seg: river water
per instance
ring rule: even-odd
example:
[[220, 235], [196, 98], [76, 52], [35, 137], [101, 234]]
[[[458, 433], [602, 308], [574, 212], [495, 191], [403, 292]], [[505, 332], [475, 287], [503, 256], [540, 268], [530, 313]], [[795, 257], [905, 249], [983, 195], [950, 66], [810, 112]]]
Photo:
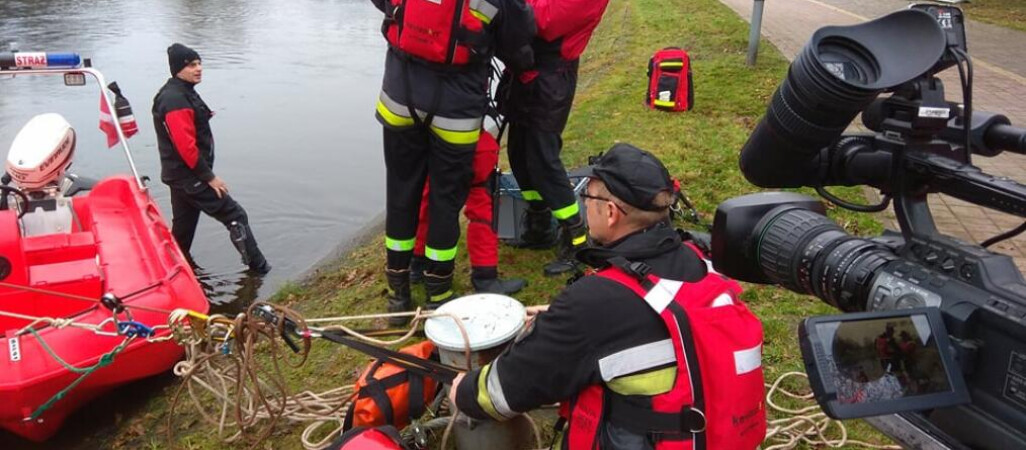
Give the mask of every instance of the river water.
[[[258, 242], [275, 269], [263, 279], [247, 277], [223, 226], [209, 217], [201, 218], [192, 253], [201, 268], [196, 271], [213, 302], [228, 309], [271, 294], [283, 283], [304, 273], [384, 209], [384, 175], [379, 126], [372, 116], [382, 72], [385, 44], [380, 33], [381, 13], [365, 0], [0, 0], [0, 51], [74, 51], [90, 59], [109, 81], [116, 81], [132, 105], [141, 132], [129, 141], [139, 172], [151, 178], [152, 194], [170, 221], [169, 192], [159, 181], [159, 163], [150, 111], [154, 94], [170, 76], [165, 47], [178, 41], [196, 49], [204, 60], [204, 77], [197, 89], [216, 115], [212, 122], [216, 145], [215, 172], [228, 183], [233, 196], [247, 209]], [[16, 133], [32, 116], [46, 112], [61, 112], [76, 129], [79, 138], [72, 173], [97, 178], [114, 173], [128, 173], [128, 164], [118, 148], [108, 150], [98, 127], [98, 90], [91, 79], [86, 87], [65, 87], [59, 77], [22, 77], [0, 79], [0, 153], [4, 158]]]
[[[129, 141], [140, 173], [153, 179], [150, 185], [166, 219], [170, 220], [169, 192], [159, 181], [159, 163], [150, 111], [154, 94], [170, 76], [165, 47], [178, 41], [197, 49], [204, 61], [204, 77], [197, 89], [216, 115], [212, 122], [217, 151], [215, 172], [229, 184], [232, 195], [247, 209], [254, 232], [274, 268], [264, 279], [247, 277], [223, 226], [208, 217], [201, 218], [192, 252], [201, 269], [196, 271], [217, 308], [234, 310], [256, 298], [265, 299], [285, 282], [302, 275], [382, 212], [384, 201], [384, 168], [381, 152], [381, 131], [372, 114], [380, 84], [385, 46], [380, 33], [381, 13], [365, 0], [0, 0], [0, 50], [76, 52], [92, 60], [93, 66], [118, 83], [132, 105], [141, 132]], [[86, 87], [65, 87], [58, 77], [0, 77], [0, 157], [4, 158], [15, 135], [34, 114], [61, 112], [76, 129], [79, 138], [72, 173], [96, 178], [129, 171], [121, 151], [107, 148], [98, 126], [98, 90], [92, 79]], [[49, 444], [65, 448], [96, 448], [102, 436], [160, 392], [172, 377], [168, 376], [120, 388], [73, 415]], [[19, 448], [28, 444], [0, 431], [0, 448]]]

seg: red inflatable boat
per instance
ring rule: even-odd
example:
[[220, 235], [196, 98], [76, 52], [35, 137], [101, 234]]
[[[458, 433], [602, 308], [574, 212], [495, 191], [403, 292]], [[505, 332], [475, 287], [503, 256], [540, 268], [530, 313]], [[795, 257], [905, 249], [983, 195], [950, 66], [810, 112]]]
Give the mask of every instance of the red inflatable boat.
[[[121, 125], [114, 128], [134, 174], [107, 178], [84, 190], [63, 173], [70, 161], [75, 147], [75, 132], [57, 113], [37, 116], [18, 134], [8, 156], [6, 170], [15, 183], [0, 188], [0, 353], [0, 427], [31, 440], [42, 442], [58, 430], [67, 415], [83, 404], [121, 384], [168, 371], [184, 351], [171, 339], [167, 321], [172, 310], [180, 308], [206, 313], [209, 305], [186, 259], [179, 250], [159, 210], [135, 170]], [[101, 73], [75, 62], [63, 68], [46, 67], [46, 54], [36, 54], [31, 67], [6, 67], [0, 54], [0, 74], [71, 74], [72, 85], [88, 74], [94, 76], [102, 88], [105, 84]], [[102, 98], [110, 112], [114, 106], [105, 93]]]

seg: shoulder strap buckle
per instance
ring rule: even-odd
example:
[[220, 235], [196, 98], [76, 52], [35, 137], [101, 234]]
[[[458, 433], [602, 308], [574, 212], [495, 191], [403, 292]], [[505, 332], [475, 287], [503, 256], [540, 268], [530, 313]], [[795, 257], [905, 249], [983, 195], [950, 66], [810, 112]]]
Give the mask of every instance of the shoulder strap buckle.
[[637, 261], [630, 261], [622, 256], [617, 256], [608, 259], [608, 261], [612, 266], [616, 267], [641, 282], [648, 281], [647, 276], [652, 270], [650, 266], [643, 262]]
[[643, 279], [647, 279], [647, 275], [652, 271], [651, 267], [643, 262], [634, 261], [629, 263], [629, 272], [640, 280]]

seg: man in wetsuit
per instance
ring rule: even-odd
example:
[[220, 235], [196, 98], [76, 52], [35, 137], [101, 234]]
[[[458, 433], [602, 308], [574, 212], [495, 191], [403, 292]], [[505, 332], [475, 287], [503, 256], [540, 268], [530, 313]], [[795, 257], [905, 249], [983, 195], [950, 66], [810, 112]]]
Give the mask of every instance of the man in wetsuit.
[[167, 49], [171, 77], [154, 97], [152, 112], [161, 162], [161, 181], [170, 187], [172, 212], [172, 233], [183, 253], [192, 262], [190, 251], [201, 211], [214, 218], [227, 228], [233, 244], [242, 256], [242, 261], [251, 271], [262, 275], [270, 271], [271, 266], [258, 247], [244, 208], [229, 195], [228, 185], [213, 172], [214, 158], [214, 143], [209, 120], [215, 115], [194, 89], [202, 80], [202, 61], [197, 51], [176, 42]]

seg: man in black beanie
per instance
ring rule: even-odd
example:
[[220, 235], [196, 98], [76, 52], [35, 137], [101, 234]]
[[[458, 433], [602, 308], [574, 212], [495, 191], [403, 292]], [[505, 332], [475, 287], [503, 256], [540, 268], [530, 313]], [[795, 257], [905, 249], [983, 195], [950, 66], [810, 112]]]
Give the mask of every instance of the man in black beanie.
[[191, 260], [190, 251], [200, 213], [204, 212], [226, 226], [232, 242], [241, 255], [243, 263], [258, 274], [266, 274], [272, 268], [259, 249], [249, 225], [246, 211], [229, 195], [227, 183], [213, 173], [214, 153], [214, 142], [209, 122], [214, 114], [193, 88], [202, 81], [202, 61], [197, 51], [176, 42], [167, 49], [171, 77], [155, 96], [152, 110], [161, 162], [161, 181], [170, 187], [172, 211], [172, 232], [182, 251]]

